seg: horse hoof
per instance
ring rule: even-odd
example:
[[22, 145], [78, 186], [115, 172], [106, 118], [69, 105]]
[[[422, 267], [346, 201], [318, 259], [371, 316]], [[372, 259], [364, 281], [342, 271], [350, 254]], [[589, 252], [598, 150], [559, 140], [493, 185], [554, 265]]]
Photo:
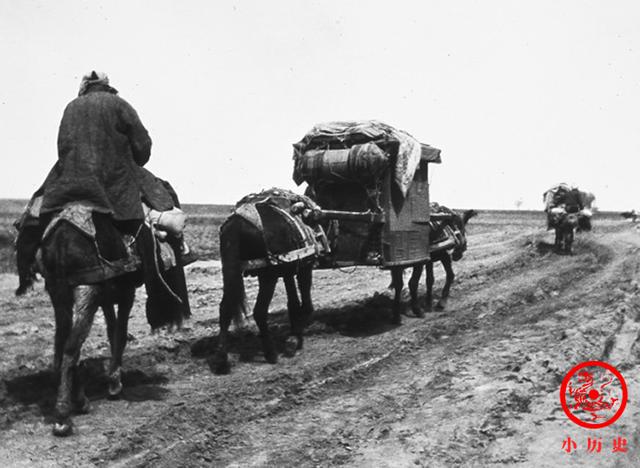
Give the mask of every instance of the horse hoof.
[[230, 373], [231, 369], [230, 363], [226, 357], [221, 357], [215, 356], [208, 360], [208, 364], [212, 372], [217, 375], [226, 375]]
[[424, 318], [425, 316], [424, 311], [418, 306], [413, 306], [412, 309], [413, 314], [417, 317], [420, 318]]
[[439, 303], [435, 306], [435, 310], [437, 311], [441, 311], [445, 310], [445, 306], [443, 304]]
[[80, 401], [76, 402], [75, 405], [74, 410], [76, 414], [87, 414], [90, 412], [91, 408], [91, 404], [89, 399], [85, 396], [84, 397], [82, 401]]
[[118, 381], [117, 383], [110, 383], [109, 386], [108, 391], [108, 395], [109, 399], [115, 400], [120, 398], [123, 387], [122, 383]]
[[66, 437], [72, 434], [73, 431], [71, 422], [56, 422], [53, 426], [52, 431], [53, 435], [59, 437]]
[[277, 353], [273, 352], [269, 352], [265, 354], [265, 358], [268, 363], [271, 364], [276, 364], [278, 361], [278, 357]]
[[32, 285], [24, 286], [25, 285], [20, 285], [15, 291], [15, 296], [18, 297], [25, 295], [28, 292], [32, 289], [33, 289]]
[[121, 380], [121, 369], [117, 368], [109, 377], [109, 381], [108, 392], [109, 399], [118, 399], [122, 391], [123, 387]]
[[296, 337], [290, 336], [285, 340], [284, 347], [284, 355], [287, 357], [291, 357], [295, 356], [297, 350], [301, 348], [299, 341]]

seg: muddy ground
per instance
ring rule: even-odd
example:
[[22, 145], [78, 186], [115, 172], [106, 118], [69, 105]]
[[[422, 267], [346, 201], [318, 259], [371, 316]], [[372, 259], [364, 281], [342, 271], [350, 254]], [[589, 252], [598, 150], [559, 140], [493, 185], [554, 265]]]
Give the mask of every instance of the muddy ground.
[[[92, 406], [91, 414], [75, 417], [75, 435], [65, 439], [53, 438], [50, 425], [55, 391], [51, 371], [53, 315], [41, 283], [25, 298], [14, 299], [15, 275], [0, 275], [0, 459], [3, 466], [364, 466], [640, 466], [639, 377], [640, 285], [640, 231], [622, 221], [596, 219], [594, 232], [578, 235], [574, 256], [560, 256], [550, 252], [551, 233], [545, 231], [539, 217], [514, 219], [486, 214], [469, 222], [469, 250], [456, 266], [457, 277], [447, 311], [428, 314], [424, 320], [405, 315], [401, 326], [389, 325], [391, 296], [388, 273], [370, 268], [315, 272], [313, 289], [316, 312], [302, 352], [275, 365], [265, 363], [255, 331], [247, 330], [234, 333], [231, 375], [215, 376], [206, 365], [217, 335], [217, 306], [221, 297], [221, 270], [214, 260], [189, 266], [188, 277], [194, 316], [181, 331], [151, 334], [144, 318], [143, 293], [140, 289], [130, 325], [133, 338], [125, 353], [123, 399], [108, 401], [103, 366], [108, 353], [104, 322], [100, 315], [83, 350]], [[629, 388], [629, 403], [622, 417], [612, 426], [596, 430], [582, 429], [568, 420], [559, 404], [559, 387], [564, 374], [578, 362], [595, 359], [607, 361], [621, 370]], [[284, 289], [280, 284], [272, 309], [271, 322], [281, 342], [287, 334]], [[612, 440], [618, 436], [628, 439], [628, 453], [612, 452]], [[587, 437], [602, 438], [601, 453], [586, 451]], [[578, 442], [578, 448], [570, 454], [561, 449], [567, 436]], [[442, 286], [443, 273], [436, 266], [436, 289]], [[255, 299], [256, 283], [249, 281], [249, 299]]]

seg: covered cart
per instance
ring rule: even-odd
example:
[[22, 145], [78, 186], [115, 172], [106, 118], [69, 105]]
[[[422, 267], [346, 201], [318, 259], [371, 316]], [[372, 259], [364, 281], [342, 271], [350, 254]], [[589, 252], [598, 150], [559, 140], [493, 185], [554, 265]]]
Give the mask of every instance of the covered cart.
[[378, 121], [351, 121], [320, 124], [311, 129], [294, 147], [294, 181], [299, 185], [305, 181], [308, 185], [306, 194], [318, 203], [323, 224], [332, 253], [320, 257], [318, 266], [326, 268], [355, 265], [374, 265], [386, 267], [410, 264], [429, 260], [429, 228], [430, 214], [428, 172], [428, 163], [441, 163], [439, 149], [419, 142], [409, 134]]

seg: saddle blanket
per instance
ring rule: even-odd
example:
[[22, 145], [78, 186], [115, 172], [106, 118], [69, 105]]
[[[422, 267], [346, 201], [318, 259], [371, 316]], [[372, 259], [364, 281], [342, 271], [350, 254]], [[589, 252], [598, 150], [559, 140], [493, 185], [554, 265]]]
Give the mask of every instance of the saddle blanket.
[[307, 221], [309, 213], [320, 208], [310, 198], [286, 190], [273, 188], [258, 193], [249, 195], [238, 202], [234, 211], [234, 215], [240, 216], [256, 227], [263, 235], [268, 256], [263, 259], [249, 260], [245, 266], [245, 271], [253, 270], [267, 266], [287, 263], [328, 253], [330, 249], [325, 233], [319, 224]]
[[[93, 242], [96, 250], [96, 258], [87, 258], [87, 263], [85, 267], [68, 278], [71, 284], [78, 284], [99, 282], [128, 273], [137, 271], [141, 268], [142, 262], [137, 250], [137, 236], [126, 234], [118, 233], [119, 237], [116, 242], [122, 243], [114, 249], [110, 246], [101, 245], [93, 215], [93, 210], [91, 206], [72, 204], [64, 208], [61, 212], [54, 216], [45, 229], [42, 239], [45, 240], [62, 221], [68, 223]], [[158, 239], [156, 252], [157, 252], [160, 267], [164, 270], [177, 266], [176, 254], [168, 243]], [[106, 250], [121, 252], [116, 258], [105, 258], [114, 256], [112, 251], [110, 256], [105, 254]]]

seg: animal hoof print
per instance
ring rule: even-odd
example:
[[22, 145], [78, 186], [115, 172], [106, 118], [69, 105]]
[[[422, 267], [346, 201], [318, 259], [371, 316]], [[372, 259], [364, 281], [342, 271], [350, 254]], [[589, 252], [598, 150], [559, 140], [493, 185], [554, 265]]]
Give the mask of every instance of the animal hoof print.
[[73, 430], [72, 429], [72, 424], [69, 422], [65, 422], [63, 423], [55, 423], [52, 430], [53, 435], [59, 437], [66, 437], [72, 434]]

